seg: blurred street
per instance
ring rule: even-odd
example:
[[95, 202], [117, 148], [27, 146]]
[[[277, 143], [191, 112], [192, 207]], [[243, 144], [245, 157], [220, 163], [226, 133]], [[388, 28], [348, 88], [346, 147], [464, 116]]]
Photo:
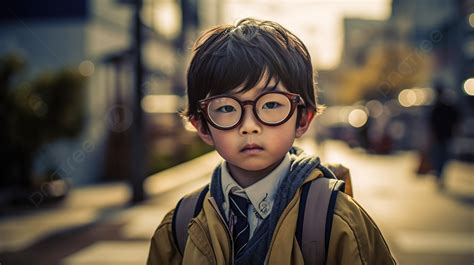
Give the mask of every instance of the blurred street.
[[[212, 171], [222, 158], [201, 140], [194, 127], [182, 118], [195, 104], [187, 89], [202, 89], [188, 84], [194, 76], [188, 65], [196, 52], [191, 48], [202, 32], [223, 24], [232, 24], [247, 17], [277, 22], [301, 39], [311, 57], [314, 79], [305, 81], [317, 84], [317, 106], [326, 108], [302, 139], [295, 143], [309, 153], [319, 156], [324, 163], [340, 163], [351, 170], [354, 196], [378, 224], [399, 263], [405, 265], [474, 265], [474, 0], [387, 0], [339, 1], [317, 0], [288, 1], [246, 0], [186, 0], [174, 1], [152, 0], [49, 0], [43, 1], [17, 0], [4, 2], [0, 11], [0, 232], [0, 265], [60, 264], [65, 265], [144, 264], [147, 258], [150, 239], [166, 212], [175, 206], [180, 197], [207, 184]], [[208, 67], [210, 77], [214, 68], [233, 76], [234, 67]], [[226, 93], [236, 88], [207, 84], [204, 89], [217, 87]], [[299, 80], [276, 75], [289, 90], [299, 87], [285, 84], [286, 80]], [[444, 190], [436, 179], [445, 179]]]
[[[151, 199], [137, 206], [125, 207], [129, 194], [126, 184], [103, 184], [74, 190], [63, 204], [48, 209], [15, 211], [0, 219], [0, 265], [19, 264], [145, 264], [150, 238], [166, 212], [173, 207], [181, 196], [207, 183], [210, 171], [220, 158], [214, 152], [147, 178], [145, 190], [152, 195]], [[472, 264], [474, 260], [474, 214], [473, 210], [474, 196], [473, 165], [450, 161], [445, 173], [447, 177], [446, 191], [439, 192], [432, 176], [416, 176], [413, 172], [418, 162], [414, 152], [403, 152], [384, 156], [367, 154], [356, 149], [351, 149], [340, 141], [328, 141], [318, 146], [309, 137], [297, 143], [311, 153], [317, 153], [327, 162], [339, 162], [350, 168], [352, 173], [354, 196], [364, 207], [380, 227], [400, 264], [408, 265], [429, 264]], [[187, 176], [196, 176], [192, 180]]]

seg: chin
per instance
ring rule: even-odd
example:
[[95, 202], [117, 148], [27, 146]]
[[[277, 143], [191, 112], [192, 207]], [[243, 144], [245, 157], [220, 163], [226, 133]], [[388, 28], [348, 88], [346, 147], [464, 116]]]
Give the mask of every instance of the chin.
[[253, 163], [245, 163], [238, 165], [241, 168], [248, 171], [259, 171], [264, 170], [268, 168], [273, 166], [276, 162], [270, 163], [271, 162], [265, 163], [258, 163], [251, 162]]

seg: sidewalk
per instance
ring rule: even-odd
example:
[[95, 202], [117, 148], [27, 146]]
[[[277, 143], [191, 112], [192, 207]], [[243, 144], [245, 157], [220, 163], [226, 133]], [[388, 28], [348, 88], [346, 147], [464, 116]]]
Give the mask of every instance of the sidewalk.
[[215, 151], [147, 178], [145, 185], [146, 192], [150, 195], [150, 199], [142, 204], [131, 207], [126, 207], [129, 197], [129, 189], [126, 183], [103, 184], [73, 189], [64, 202], [56, 207], [47, 209], [23, 211], [0, 219], [0, 264], [141, 264], [145, 264], [150, 236], [167, 211], [173, 207], [179, 198], [170, 193], [184, 189], [187, 192], [207, 183], [209, 174], [220, 159]]
[[383, 233], [388, 244], [398, 260], [399, 264], [408, 265], [428, 264], [433, 265], [470, 264], [474, 261], [474, 228], [473, 224], [474, 216], [474, 164], [458, 161], [450, 161], [443, 173], [446, 181], [446, 191], [439, 192], [433, 175], [418, 176], [414, 173], [418, 165], [418, 157], [416, 152], [402, 152], [384, 156], [367, 154], [362, 151], [348, 149], [342, 142], [327, 142], [322, 148], [325, 155], [324, 161], [338, 161], [351, 169], [355, 199], [363, 206], [375, 221]]

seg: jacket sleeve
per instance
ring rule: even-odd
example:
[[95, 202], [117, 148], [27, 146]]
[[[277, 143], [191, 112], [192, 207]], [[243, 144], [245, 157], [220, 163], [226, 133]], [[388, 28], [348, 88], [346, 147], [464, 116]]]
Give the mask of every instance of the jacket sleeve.
[[148, 256], [147, 265], [168, 265], [181, 264], [182, 260], [182, 257], [177, 248], [174, 239], [173, 239], [171, 227], [172, 227], [172, 221], [174, 210], [168, 212], [161, 223], [156, 230], [152, 237]]
[[361, 206], [349, 196], [341, 192], [338, 196], [334, 213], [327, 260], [328, 265], [388, 265], [397, 264], [381, 232], [373, 220]]

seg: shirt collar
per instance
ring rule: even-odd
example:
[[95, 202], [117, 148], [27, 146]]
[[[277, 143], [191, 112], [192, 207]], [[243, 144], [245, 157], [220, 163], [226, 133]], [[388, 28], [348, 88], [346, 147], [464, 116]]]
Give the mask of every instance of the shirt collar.
[[233, 179], [228, 170], [226, 162], [221, 165], [222, 189], [224, 194], [225, 204], [228, 205], [228, 195], [231, 189], [233, 188], [239, 192], [245, 192], [257, 213], [264, 219], [270, 214], [275, 198], [276, 192], [282, 180], [289, 170], [291, 163], [289, 154], [287, 153], [281, 163], [270, 173], [259, 181], [244, 189]]

